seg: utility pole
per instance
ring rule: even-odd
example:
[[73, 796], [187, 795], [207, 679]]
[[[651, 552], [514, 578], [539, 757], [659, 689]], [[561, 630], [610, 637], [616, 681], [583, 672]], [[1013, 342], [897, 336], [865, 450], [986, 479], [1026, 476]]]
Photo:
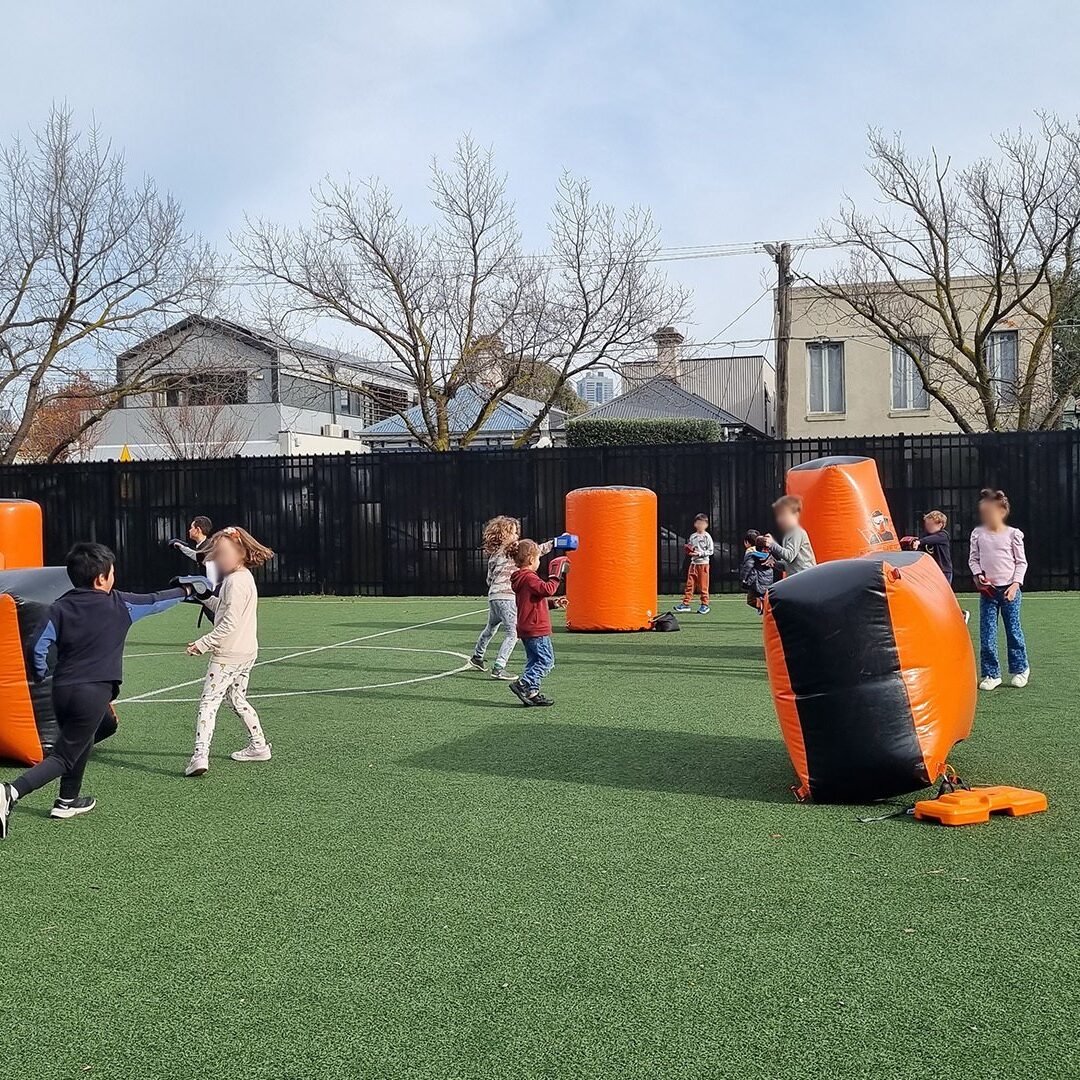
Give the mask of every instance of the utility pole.
[[790, 243], [783, 242], [778, 244], [765, 244], [765, 251], [772, 257], [777, 268], [777, 280], [775, 310], [775, 329], [776, 421], [775, 430], [777, 439], [785, 439], [788, 433], [787, 417], [788, 399], [788, 358], [791, 329], [791, 312], [790, 293], [792, 281], [791, 269], [792, 249]]

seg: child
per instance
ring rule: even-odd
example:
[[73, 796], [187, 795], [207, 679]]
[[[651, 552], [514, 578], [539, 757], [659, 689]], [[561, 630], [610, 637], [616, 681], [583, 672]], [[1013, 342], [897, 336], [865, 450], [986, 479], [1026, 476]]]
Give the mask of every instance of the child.
[[250, 673], [257, 657], [257, 588], [249, 567], [259, 567], [273, 557], [273, 551], [258, 542], [243, 528], [231, 526], [216, 534], [212, 555], [224, 579], [218, 594], [202, 601], [214, 616], [213, 630], [187, 646], [188, 656], [212, 652], [198, 708], [194, 754], [185, 770], [185, 776], [201, 776], [208, 771], [210, 749], [218, 710], [225, 697], [250, 734], [248, 746], [231, 754], [232, 760], [240, 762], [258, 762], [270, 760], [272, 747], [266, 740], [257, 712], [246, 698]]
[[521, 539], [508, 546], [508, 553], [517, 568], [512, 575], [511, 583], [516, 599], [516, 631], [524, 646], [526, 661], [522, 676], [510, 683], [510, 690], [527, 706], [552, 706], [555, 702], [540, 692], [541, 681], [551, 672], [555, 663], [552, 642], [552, 628], [547, 600], [557, 592], [562, 576], [567, 572], [568, 560], [561, 556], [551, 560], [546, 581], [536, 574], [540, 564], [541, 546], [531, 539]]
[[789, 575], [800, 572], [816, 565], [816, 559], [807, 532], [800, 526], [800, 517], [802, 509], [802, 501], [799, 496], [783, 495], [772, 504], [777, 524], [783, 535], [783, 543], [777, 543], [771, 534], [766, 534], [767, 549]]
[[1001, 684], [997, 645], [997, 626], [999, 613], [1004, 624], [1012, 686], [1022, 688], [1028, 684], [1030, 673], [1025, 641], [1020, 621], [1021, 589], [1027, 567], [1023, 532], [1006, 524], [1011, 505], [1003, 491], [984, 489], [980, 494], [978, 507], [981, 524], [971, 533], [969, 565], [980, 593], [981, 690], [992, 691]]
[[762, 535], [756, 529], [749, 529], [744, 536], [744, 554], [741, 561], [740, 572], [741, 581], [746, 593], [746, 603], [762, 615], [765, 594], [774, 581], [774, 560], [765, 547]]
[[951, 548], [951, 537], [947, 530], [947, 516], [939, 510], [931, 510], [923, 516], [924, 536], [914, 541], [912, 547], [916, 550], [924, 550], [935, 560], [950, 585], [953, 579], [953, 568]]
[[[506, 665], [517, 641], [516, 623], [517, 613], [514, 591], [510, 583], [516, 565], [508, 553], [508, 548], [519, 540], [520, 524], [516, 518], [499, 516], [487, 521], [483, 531], [483, 550], [488, 556], [487, 584], [489, 613], [487, 623], [477, 641], [468, 664], [476, 670], [484, 671], [484, 657], [487, 646], [501, 625], [504, 636], [490, 674], [492, 678], [510, 681], [515, 677], [506, 672]], [[552, 550], [553, 541], [538, 545], [540, 554], [544, 555]]]
[[708, 614], [710, 610], [709, 597], [710, 560], [714, 552], [714, 543], [708, 531], [709, 519], [704, 513], [697, 515], [694, 520], [694, 531], [688, 539], [685, 549], [690, 559], [682, 603], [672, 609], [677, 612], [689, 612], [695, 591], [700, 592], [700, 605], [697, 610], [698, 615]]
[[95, 741], [115, 731], [110, 704], [117, 696], [123, 680], [122, 657], [126, 637], [134, 621], [169, 609], [193, 593], [190, 585], [144, 595], [115, 591], [115, 555], [101, 543], [76, 543], [67, 554], [66, 566], [73, 588], [51, 604], [46, 621], [34, 639], [31, 651], [32, 673], [39, 682], [47, 675], [50, 646], [55, 645], [56, 659], [53, 675], [52, 700], [61, 735], [45, 760], [26, 771], [11, 784], [0, 784], [0, 839], [6, 837], [10, 810], [19, 799], [59, 778], [59, 794], [49, 816], [66, 820], [94, 810], [96, 799], [80, 794], [83, 775]]

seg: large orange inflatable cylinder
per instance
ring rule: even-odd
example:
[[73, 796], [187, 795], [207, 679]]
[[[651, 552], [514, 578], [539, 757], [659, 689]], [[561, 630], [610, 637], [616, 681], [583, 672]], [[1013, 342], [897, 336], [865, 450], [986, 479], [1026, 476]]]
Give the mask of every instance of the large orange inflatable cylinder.
[[637, 487], [597, 487], [572, 490], [566, 497], [565, 527], [579, 538], [579, 548], [571, 554], [567, 585], [567, 629], [575, 631], [635, 631], [648, 629], [657, 609], [658, 555], [658, 527], [657, 498], [653, 490]]
[[900, 545], [883, 492], [875, 460], [866, 457], [836, 456], [817, 459], [791, 468], [787, 474], [786, 493], [801, 497], [803, 501], [801, 523], [808, 533], [818, 564], [880, 551], [900, 551]]
[[5, 570], [43, 567], [43, 528], [41, 507], [34, 501], [13, 499], [0, 501], [0, 564]]
[[976, 703], [976, 667], [971, 641], [961, 612], [943, 575], [930, 557], [918, 552], [889, 552], [823, 564], [779, 582], [770, 589], [765, 600], [764, 623], [766, 664], [782, 733], [798, 779], [798, 797], [830, 802], [866, 802], [918, 790], [941, 778], [952, 745], [970, 735]]

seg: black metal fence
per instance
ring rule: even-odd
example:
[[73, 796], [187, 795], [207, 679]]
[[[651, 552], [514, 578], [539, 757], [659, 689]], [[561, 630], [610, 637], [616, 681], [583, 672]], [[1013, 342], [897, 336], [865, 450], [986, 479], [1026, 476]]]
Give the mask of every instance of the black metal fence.
[[771, 502], [783, 489], [785, 471], [794, 464], [830, 454], [862, 454], [876, 458], [894, 519], [901, 531], [917, 531], [923, 511], [938, 508], [949, 516], [957, 568], [966, 566], [968, 534], [975, 523], [977, 492], [983, 485], [1004, 488], [1013, 502], [1013, 522], [1026, 531], [1032, 589], [1062, 590], [1080, 587], [1080, 539], [1077, 534], [1080, 432], [825, 439], [651, 447], [559, 448], [550, 450], [248, 458], [190, 462], [95, 463], [54, 466], [11, 466], [0, 469], [0, 497], [31, 498], [43, 504], [47, 562], [61, 562], [68, 545], [79, 539], [98, 539], [118, 551], [121, 581], [145, 588], [178, 572], [184, 560], [163, 545], [170, 536], [181, 536], [194, 513], [207, 513], [217, 524], [242, 523], [279, 554], [260, 576], [266, 594], [302, 593], [420, 595], [483, 593], [485, 564], [479, 541], [484, 520], [500, 512], [522, 517], [524, 534], [544, 538], [562, 531], [564, 494], [577, 487], [606, 484], [644, 485], [658, 492], [661, 592], [677, 591], [684, 572], [683, 544], [696, 512], [708, 512], [717, 549], [713, 574], [716, 592], [737, 591], [741, 536], [748, 527], [768, 528]]

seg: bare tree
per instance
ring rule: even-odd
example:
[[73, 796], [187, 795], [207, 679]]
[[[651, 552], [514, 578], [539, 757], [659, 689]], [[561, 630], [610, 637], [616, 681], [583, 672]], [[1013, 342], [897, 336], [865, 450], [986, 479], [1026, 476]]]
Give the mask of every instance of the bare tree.
[[141, 413], [141, 425], [148, 440], [164, 448], [168, 458], [187, 460], [221, 458], [236, 456], [251, 435], [252, 423], [233, 407], [219, 399], [196, 403], [182, 398], [178, 404], [170, 406], [158, 401]]
[[[504, 177], [497, 172], [491, 154], [464, 137], [449, 168], [431, 165], [431, 185], [437, 224], [425, 228], [409, 224], [383, 184], [326, 181], [315, 193], [311, 225], [293, 230], [263, 221], [251, 221], [235, 243], [250, 271], [273, 299], [268, 307], [291, 319], [332, 318], [371, 335], [385, 356], [407, 372], [419, 398], [419, 424], [409, 424], [413, 437], [431, 451], [468, 445], [501, 402], [540, 362], [551, 369], [540, 412], [518, 442], [525, 445], [542, 428], [562, 389], [585, 369], [614, 363], [646, 347], [654, 329], [682, 317], [688, 298], [649, 265], [660, 240], [649, 213], [634, 208], [620, 217], [612, 207], [594, 201], [588, 184], [565, 175], [559, 184], [551, 227], [551, 251], [542, 257], [525, 254]], [[452, 432], [452, 404], [466, 385], [481, 393], [482, 406], [462, 431]]]
[[[0, 403], [13, 419], [0, 459], [5, 464], [18, 458], [31, 430], [36, 410], [65, 395], [79, 373], [92, 372], [96, 388], [93, 405], [83, 415], [83, 430], [72, 435], [77, 440], [124, 396], [152, 382], [158, 359], [118, 376], [113, 366], [116, 355], [130, 343], [152, 335], [182, 314], [203, 310], [215, 299], [219, 271], [210, 249], [185, 231], [181, 209], [173, 198], [160, 194], [151, 179], [128, 184], [123, 157], [93, 130], [84, 135], [75, 129], [70, 111], [57, 107], [28, 144], [18, 139], [0, 147]], [[49, 460], [64, 454], [67, 445], [56, 447]]]
[[[886, 208], [866, 214], [850, 200], [823, 230], [827, 239], [850, 250], [847, 261], [826, 275], [803, 277], [820, 288], [823, 297], [879, 331], [892, 346], [908, 354], [930, 397], [939, 403], [962, 430], [1049, 429], [1059, 422], [1064, 405], [1080, 386], [1080, 369], [1055, 379], [1052, 346], [1053, 328], [1064, 310], [1073, 308], [1080, 209], [1080, 128], [1043, 115], [1038, 134], [1007, 133], [997, 138], [998, 155], [958, 169], [934, 152], [927, 158], [912, 155], [898, 138], [871, 131], [868, 168]], [[991, 346], [990, 334], [1003, 329], [1017, 329], [1020, 345], [1014, 370], [1011, 357], [1004, 367]]]

